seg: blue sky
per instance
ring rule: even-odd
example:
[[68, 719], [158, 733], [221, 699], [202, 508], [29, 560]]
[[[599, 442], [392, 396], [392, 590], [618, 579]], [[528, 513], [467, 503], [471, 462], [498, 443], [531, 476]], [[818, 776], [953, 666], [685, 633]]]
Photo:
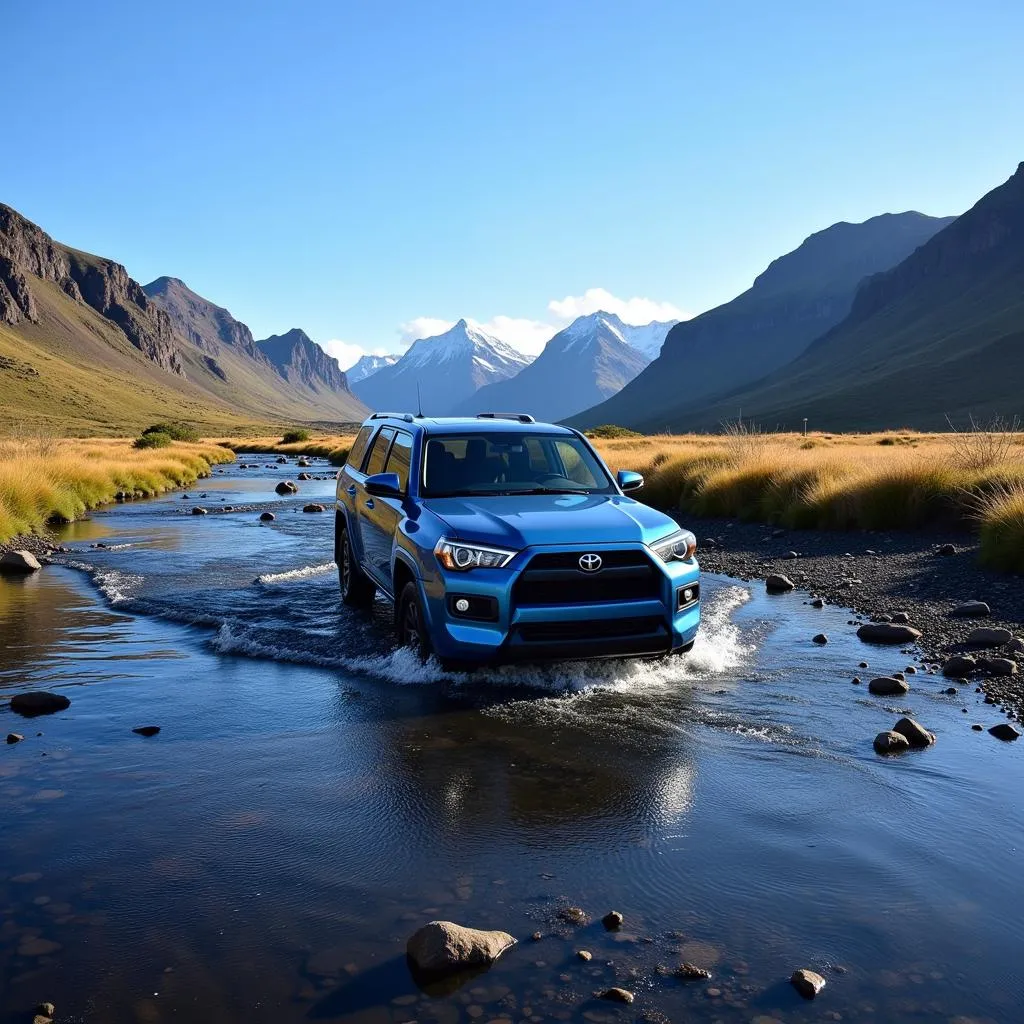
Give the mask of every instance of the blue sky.
[[631, 315], [708, 309], [742, 291], [768, 262], [830, 223], [910, 208], [933, 214], [959, 213], [1010, 175], [1024, 155], [1024, 5], [1017, 0], [874, 0], [776, 3], [675, 0], [494, 0], [242, 2], [143, 4], [107, 0], [37, 4], [13, 0], [3, 10], [5, 109], [0, 198], [70, 245], [118, 259], [142, 282], [167, 273], [228, 308], [260, 337], [297, 326], [351, 358], [350, 345], [391, 349], [433, 323], [471, 317], [526, 345], [598, 300]]

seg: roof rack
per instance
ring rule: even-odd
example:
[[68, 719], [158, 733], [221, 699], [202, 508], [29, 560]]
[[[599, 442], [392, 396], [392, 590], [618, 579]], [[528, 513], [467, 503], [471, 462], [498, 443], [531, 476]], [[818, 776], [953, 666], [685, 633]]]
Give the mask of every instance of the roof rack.
[[477, 414], [476, 418], [495, 419], [506, 419], [528, 424], [536, 422], [535, 418], [528, 414], [522, 413], [500, 412], [485, 412]]
[[389, 418], [402, 420], [410, 423], [414, 421], [414, 417], [411, 413], [397, 412], [374, 412], [368, 417], [372, 420]]

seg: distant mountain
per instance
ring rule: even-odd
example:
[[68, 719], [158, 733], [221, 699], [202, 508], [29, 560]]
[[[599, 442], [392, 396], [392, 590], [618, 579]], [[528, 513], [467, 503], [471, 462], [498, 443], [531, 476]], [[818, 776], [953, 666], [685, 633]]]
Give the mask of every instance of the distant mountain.
[[355, 384], [354, 390], [360, 400], [372, 409], [395, 411], [417, 411], [417, 384], [424, 412], [429, 415], [448, 415], [479, 389], [491, 383], [514, 376], [529, 362], [528, 358], [510, 346], [461, 319], [448, 331], [440, 335], [415, 341], [399, 360]]
[[363, 355], [352, 367], [345, 371], [350, 387], [372, 375], [384, 367], [393, 365], [397, 362], [398, 356], [387, 356]]
[[[789, 365], [703, 412], [704, 425], [742, 403], [744, 414], [768, 426], [798, 426], [805, 415], [819, 430], [874, 429], [898, 426], [944, 430], [947, 416], [964, 425], [972, 414], [983, 422], [994, 416], [1024, 416], [1024, 179], [1024, 162], [1014, 175], [892, 269], [868, 278], [857, 291], [848, 316]], [[701, 421], [688, 417], [684, 425]]]
[[[619, 325], [618, 329], [624, 340], [633, 348], [637, 350], [646, 357], [647, 362], [657, 358], [668, 334], [680, 321], [676, 320], [660, 322], [654, 321], [645, 325], [629, 325], [614, 317]], [[614, 316], [610, 314], [597, 314], [607, 316]]]
[[634, 381], [609, 400], [575, 418], [578, 425], [592, 426], [605, 423], [656, 429], [703, 420], [702, 412], [710, 397], [735, 390], [787, 364], [849, 313], [858, 284], [868, 275], [892, 268], [954, 219], [909, 213], [881, 215], [859, 224], [839, 223], [810, 236], [796, 249], [774, 261], [746, 292], [729, 302], [671, 328], [659, 356]]
[[206, 386], [230, 404], [264, 417], [315, 420], [353, 421], [361, 418], [363, 410], [335, 361], [298, 329], [278, 338], [255, 342], [250, 329], [223, 308], [197, 294], [178, 278], [162, 277], [143, 287], [146, 294], [167, 313], [178, 335], [185, 340], [184, 359], [186, 366], [201, 363], [201, 371], [213, 377]]
[[[628, 327], [615, 315], [599, 312], [579, 318], [552, 338], [538, 357], [515, 376], [483, 387], [458, 407], [458, 413], [470, 415], [483, 411], [506, 411], [527, 412], [544, 421], [558, 421], [590, 407], [617, 392], [644, 369], [651, 359], [626, 342], [628, 333], [638, 329]], [[656, 337], [657, 331], [640, 335], [647, 341]]]
[[85, 435], [132, 432], [159, 419], [185, 419], [213, 433], [227, 433], [257, 422], [268, 425], [301, 419], [348, 421], [361, 418], [364, 409], [346, 388], [330, 395], [292, 386], [265, 353], [258, 351], [247, 328], [221, 309], [196, 295], [174, 278], [162, 278], [150, 285], [150, 295], [119, 263], [64, 246], [11, 208], [0, 204], [0, 426]]

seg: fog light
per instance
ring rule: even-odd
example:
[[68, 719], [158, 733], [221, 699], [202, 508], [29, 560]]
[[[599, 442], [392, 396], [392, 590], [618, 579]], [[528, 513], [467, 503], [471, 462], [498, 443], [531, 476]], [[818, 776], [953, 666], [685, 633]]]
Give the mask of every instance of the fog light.
[[455, 603], [456, 610], [461, 613], [465, 613], [469, 611], [470, 605], [469, 601], [464, 598], [460, 598]]
[[686, 588], [683, 592], [683, 597], [685, 602], [688, 603], [693, 600], [694, 593], [692, 588]]

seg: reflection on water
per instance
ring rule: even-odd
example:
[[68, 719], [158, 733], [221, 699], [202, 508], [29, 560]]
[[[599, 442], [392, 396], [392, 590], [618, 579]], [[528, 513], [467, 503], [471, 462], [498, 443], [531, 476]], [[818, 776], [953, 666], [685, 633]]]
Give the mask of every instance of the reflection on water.
[[[849, 635], [842, 611], [809, 609], [796, 594], [770, 600], [724, 580], [709, 579], [707, 626], [691, 658], [652, 663], [581, 665], [444, 677], [392, 651], [388, 608], [364, 618], [339, 608], [335, 578], [329, 566], [331, 519], [297, 513], [272, 493], [275, 470], [209, 481], [210, 495], [224, 483], [279, 511], [270, 529], [250, 514], [187, 518], [175, 496], [113, 509], [71, 543], [70, 564], [24, 580], [0, 580], [0, 694], [33, 685], [61, 689], [73, 699], [67, 712], [25, 722], [0, 706], [1, 725], [25, 734], [24, 742], [0, 749], [0, 1021], [26, 1020], [37, 1001], [53, 1000], [62, 1019], [89, 1021], [464, 1021], [761, 1020], [1016, 1020], [1022, 934], [1020, 907], [1021, 751], [968, 729], [989, 712], [972, 693], [951, 700], [931, 676], [917, 676], [906, 706], [940, 737], [932, 749], [891, 761], [875, 758], [869, 740], [897, 714], [849, 685], [865, 649]], [[509, 930], [522, 941], [491, 969], [449, 993], [420, 991], [401, 956], [409, 933], [432, 916]], [[829, 985], [814, 1004], [804, 1004], [785, 982], [796, 966], [821, 970]], [[711, 983], [682, 983], [664, 972], [686, 959], [714, 971]], [[592, 997], [614, 983], [637, 993], [633, 1007], [617, 1007]], [[873, 669], [892, 671], [908, 662], [898, 651], [869, 651]], [[557, 913], [568, 904], [584, 907], [594, 923], [569, 927]], [[621, 931], [606, 933], [598, 918], [612, 907], [626, 914]], [[162, 726], [152, 740], [130, 732], [144, 723]], [[314, 482], [302, 498], [327, 496], [330, 484]], [[823, 650], [808, 639], [823, 628], [833, 639]], [[91, 548], [97, 535], [131, 548]]]

